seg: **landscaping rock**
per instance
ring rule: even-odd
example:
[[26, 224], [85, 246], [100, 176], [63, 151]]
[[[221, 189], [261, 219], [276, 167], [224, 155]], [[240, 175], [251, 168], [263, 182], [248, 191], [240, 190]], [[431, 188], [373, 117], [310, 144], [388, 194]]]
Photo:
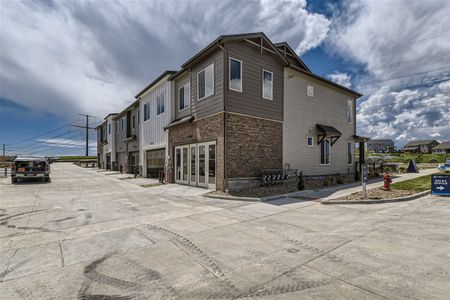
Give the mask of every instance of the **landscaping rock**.
[[[367, 198], [365, 199], [389, 199], [402, 197], [412, 195], [416, 193], [414, 191], [402, 190], [394, 190], [386, 191], [381, 188], [375, 188], [367, 191]], [[335, 200], [362, 200], [364, 199], [361, 191], [350, 195], [340, 197]]]

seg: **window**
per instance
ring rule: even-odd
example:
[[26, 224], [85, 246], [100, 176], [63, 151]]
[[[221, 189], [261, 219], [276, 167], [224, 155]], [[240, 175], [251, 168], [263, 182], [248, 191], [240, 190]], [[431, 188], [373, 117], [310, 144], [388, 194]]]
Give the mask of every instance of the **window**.
[[272, 100], [273, 98], [273, 73], [269, 71], [265, 70], [263, 70], [263, 75], [262, 82], [263, 80], [262, 87], [262, 95], [264, 99]]
[[307, 96], [314, 97], [314, 86], [308, 85], [307, 86]]
[[197, 73], [197, 83], [198, 93], [197, 97], [199, 101], [200, 100], [213, 94], [214, 94], [214, 64], [211, 64], [204, 69]]
[[352, 164], [353, 159], [351, 158], [353, 158], [352, 155], [352, 143], [350, 142], [348, 142], [347, 147], [348, 164]]
[[137, 113], [137, 123], [140, 124], [140, 110], [138, 110]]
[[164, 104], [164, 94], [162, 94], [157, 97], [157, 115], [159, 115], [163, 113], [164, 113], [165, 109]]
[[112, 134], [111, 133], [111, 123], [109, 123], [108, 126], [108, 135]]
[[328, 139], [323, 139], [320, 143], [320, 164], [323, 165], [329, 165], [330, 163], [330, 140]]
[[148, 103], [146, 104], [144, 104], [144, 121], [147, 121], [150, 117], [150, 104]]
[[230, 57], [229, 62], [229, 89], [232, 90], [242, 92], [242, 62], [236, 59]]
[[312, 136], [308, 136], [307, 139], [307, 146], [309, 147], [313, 147], [313, 138]]
[[135, 115], [133, 115], [132, 120], [132, 127], [134, 130], [135, 126]]
[[347, 100], [347, 123], [351, 124], [353, 119], [353, 104], [352, 100]]
[[121, 121], [121, 129], [123, 132], [124, 128], [124, 124], [125, 118], [122, 118]]
[[190, 104], [190, 87], [189, 83], [179, 89], [179, 109], [182, 110], [189, 108]]

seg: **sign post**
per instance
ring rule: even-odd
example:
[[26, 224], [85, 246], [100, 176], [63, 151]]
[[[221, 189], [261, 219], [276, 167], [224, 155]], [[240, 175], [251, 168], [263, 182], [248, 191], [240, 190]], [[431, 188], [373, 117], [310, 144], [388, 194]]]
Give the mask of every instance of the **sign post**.
[[367, 194], [366, 185], [368, 181], [368, 172], [367, 167], [365, 163], [363, 163], [362, 166], [362, 177], [361, 175], [362, 181], [362, 188], [363, 198], [365, 199], [367, 198]]
[[431, 184], [432, 194], [437, 195], [439, 195], [450, 196], [450, 175], [445, 174], [439, 175], [437, 175], [433, 174], [431, 180], [432, 180]]

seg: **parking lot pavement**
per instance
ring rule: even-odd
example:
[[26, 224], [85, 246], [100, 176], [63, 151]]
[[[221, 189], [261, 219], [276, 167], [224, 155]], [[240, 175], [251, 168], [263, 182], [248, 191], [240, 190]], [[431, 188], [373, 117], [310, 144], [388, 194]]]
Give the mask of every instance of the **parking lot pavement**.
[[322, 205], [314, 201], [279, 199], [265, 204], [205, 198], [201, 196], [206, 190], [177, 185], [164, 185], [147, 188], [91, 170], [77, 167], [71, 164], [55, 163], [52, 167], [52, 183], [34, 182], [12, 185], [9, 179], [0, 179], [0, 299], [204, 299], [208, 298], [229, 299], [241, 298], [266, 299], [448, 299], [450, 295], [450, 198], [429, 196], [409, 202], [371, 205]]

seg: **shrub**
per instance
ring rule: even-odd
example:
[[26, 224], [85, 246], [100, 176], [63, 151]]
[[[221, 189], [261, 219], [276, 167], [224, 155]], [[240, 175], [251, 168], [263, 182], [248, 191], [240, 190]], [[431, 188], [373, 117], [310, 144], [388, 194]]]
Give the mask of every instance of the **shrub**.
[[305, 183], [304, 181], [302, 172], [300, 172], [298, 179], [297, 186], [298, 190], [304, 190], [305, 188]]
[[323, 186], [328, 186], [329, 184], [328, 179], [325, 177], [323, 181]]
[[337, 174], [336, 179], [336, 184], [343, 184], [344, 183], [341, 175], [339, 174]]

